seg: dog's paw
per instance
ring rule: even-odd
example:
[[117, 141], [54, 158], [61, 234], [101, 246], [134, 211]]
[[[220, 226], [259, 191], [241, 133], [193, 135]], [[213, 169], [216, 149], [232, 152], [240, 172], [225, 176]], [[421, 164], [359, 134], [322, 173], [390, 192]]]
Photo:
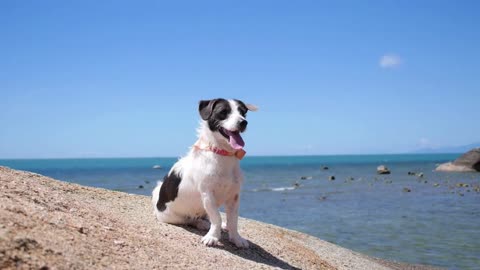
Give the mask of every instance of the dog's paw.
[[233, 237], [229, 237], [230, 242], [234, 243], [238, 248], [248, 248], [249, 246], [249, 244], [247, 240], [243, 238], [239, 235]]
[[219, 245], [219, 238], [212, 236], [208, 234], [204, 236], [201, 241], [204, 245], [209, 246], [215, 246]]

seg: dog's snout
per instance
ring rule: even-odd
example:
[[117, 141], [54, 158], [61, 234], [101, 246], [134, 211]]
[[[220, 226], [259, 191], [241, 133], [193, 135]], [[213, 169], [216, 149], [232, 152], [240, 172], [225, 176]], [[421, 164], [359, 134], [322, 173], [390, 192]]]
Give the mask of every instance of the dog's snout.
[[239, 126], [241, 130], [242, 130], [246, 129], [248, 122], [247, 120], [242, 120], [239, 122]]

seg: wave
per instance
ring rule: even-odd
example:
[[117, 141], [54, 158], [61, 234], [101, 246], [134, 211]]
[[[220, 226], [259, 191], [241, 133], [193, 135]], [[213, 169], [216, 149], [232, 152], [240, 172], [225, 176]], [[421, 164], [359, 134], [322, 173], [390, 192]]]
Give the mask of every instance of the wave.
[[290, 187], [286, 187], [268, 188], [261, 188], [251, 190], [254, 192], [267, 192], [272, 191], [277, 192], [293, 190], [297, 189], [299, 187], [292, 186], [288, 186]]

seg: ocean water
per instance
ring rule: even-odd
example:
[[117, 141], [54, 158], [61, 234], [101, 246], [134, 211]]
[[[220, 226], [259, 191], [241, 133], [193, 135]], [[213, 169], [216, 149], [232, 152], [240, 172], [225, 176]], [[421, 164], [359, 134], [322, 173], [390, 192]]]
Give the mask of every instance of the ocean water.
[[[436, 164], [455, 159], [458, 154], [436, 154], [416, 155], [317, 156], [267, 157], [248, 157], [240, 162], [246, 177], [241, 196], [240, 216], [249, 218], [304, 232], [347, 248], [373, 256], [396, 261], [433, 265], [453, 269], [480, 269], [480, 173], [453, 173], [433, 172]], [[150, 195], [156, 181], [161, 179], [174, 163], [177, 158], [120, 158], [116, 159], [56, 159], [34, 160], [0, 160], [0, 165], [31, 171], [65, 181], [137, 194]], [[383, 163], [393, 172], [389, 175], [376, 175], [376, 167]], [[408, 175], [409, 171], [423, 173], [423, 177]], [[163, 169], [153, 169], [153, 165], [161, 165]], [[330, 176], [335, 176], [335, 180], [329, 180]], [[329, 166], [327, 171], [322, 166]]]

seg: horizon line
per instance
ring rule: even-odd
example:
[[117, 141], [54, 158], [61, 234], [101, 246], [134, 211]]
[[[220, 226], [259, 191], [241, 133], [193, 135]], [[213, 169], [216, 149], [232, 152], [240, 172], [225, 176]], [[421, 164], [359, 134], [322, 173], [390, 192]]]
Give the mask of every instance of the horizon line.
[[[385, 155], [389, 156], [400, 155], [427, 155], [456, 154], [463, 154], [463, 152], [449, 152], [429, 153], [407, 152], [401, 153], [380, 153], [358, 154], [307, 154], [275, 155], [250, 155], [245, 158], [252, 157], [307, 157], [330, 156], [370, 156]], [[171, 158], [180, 158], [183, 156], [133, 156], [129, 157], [123, 156], [116, 156], [109, 157], [105, 156], [103, 157], [45, 157], [13, 158], [8, 158], [0, 157], [0, 160], [42, 160], [79, 159], [138, 159]]]

